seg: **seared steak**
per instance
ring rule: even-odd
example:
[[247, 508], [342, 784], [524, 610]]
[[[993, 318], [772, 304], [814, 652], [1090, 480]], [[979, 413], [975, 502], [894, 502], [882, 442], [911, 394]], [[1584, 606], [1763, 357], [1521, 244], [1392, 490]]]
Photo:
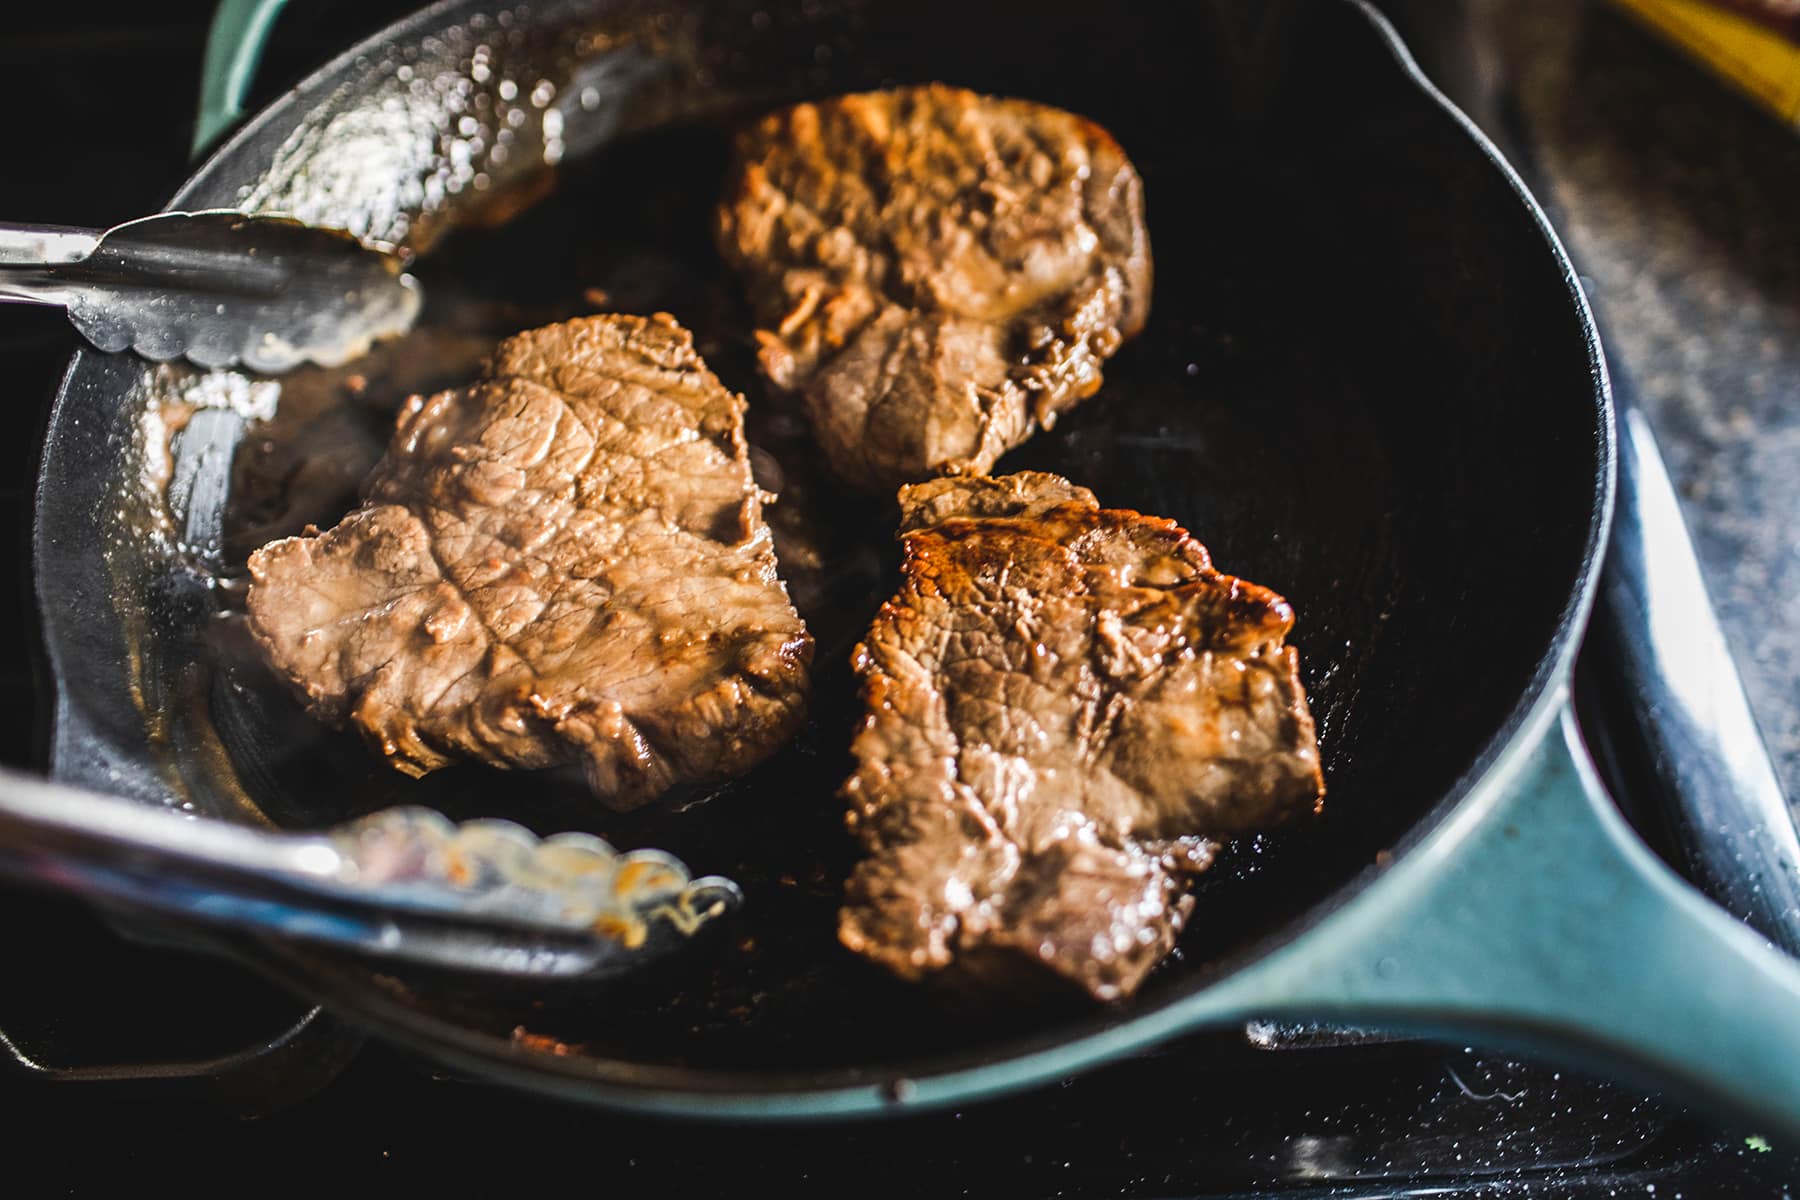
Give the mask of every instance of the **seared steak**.
[[1099, 507], [1091, 493], [1053, 475], [940, 480], [901, 490], [905, 583], [883, 607], [855, 657], [868, 712], [852, 746], [857, 768], [844, 787], [850, 827], [870, 854], [852, 874], [840, 920], [841, 941], [911, 980], [944, 971], [981, 983], [1050, 974], [1105, 1000], [1129, 994], [1172, 946], [1191, 908], [1183, 877], [1209, 865], [1217, 838], [1261, 829], [1318, 808], [1323, 789], [1313, 725], [1297, 675], [1296, 651], [1282, 644], [1294, 618], [1279, 595], [1214, 571], [1204, 547], [1168, 520]]
[[643, 804], [678, 783], [716, 779], [743, 771], [787, 740], [801, 720], [812, 643], [780, 581], [742, 433], [743, 403], [703, 365], [686, 330], [662, 315], [593, 317], [526, 332], [504, 342], [474, 385], [408, 401], [386, 455], [365, 483], [365, 504], [324, 534], [275, 541], [250, 556], [249, 623], [269, 659], [325, 720], [352, 723], [395, 768], [417, 776], [462, 756], [513, 768], [579, 763], [599, 797], [621, 809]]
[[1145, 324], [1152, 286], [1140, 179], [1116, 141], [1096, 124], [1054, 108], [935, 85], [847, 96], [777, 112], [744, 133], [720, 221], [722, 253], [743, 272], [756, 314], [761, 366], [776, 387], [801, 393], [825, 455], [847, 479], [878, 492], [935, 475], [982, 473], [1004, 452], [1100, 387], [1100, 365]]

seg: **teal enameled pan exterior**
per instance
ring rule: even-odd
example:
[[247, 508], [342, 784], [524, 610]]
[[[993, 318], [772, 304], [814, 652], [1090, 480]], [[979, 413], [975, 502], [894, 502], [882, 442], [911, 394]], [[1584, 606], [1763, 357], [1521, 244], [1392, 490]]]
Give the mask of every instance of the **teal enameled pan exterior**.
[[241, 118], [266, 42], [287, 0], [221, 0], [215, 11], [205, 51], [200, 99], [192, 148], [196, 156], [214, 143], [220, 134]]
[[[689, 977], [670, 981], [664, 997], [601, 995], [518, 1038], [511, 1001], [457, 994], [429, 981], [383, 982], [364, 965], [272, 943], [232, 949], [382, 1034], [484, 1075], [575, 1099], [678, 1115], [800, 1119], [950, 1105], [1050, 1080], [1179, 1034], [1273, 1016], [1393, 1028], [1548, 1054], [1751, 1115], [1763, 1131], [1800, 1138], [1800, 968], [1677, 879], [1631, 833], [1597, 780], [1568, 707], [1569, 669], [1592, 599], [1614, 484], [1614, 434], [1602, 356], [1579, 283], [1540, 210], [1491, 145], [1424, 80], [1379, 15], [1355, 0], [1205, 3], [1178, 17], [1124, 6], [1030, 6], [1045, 29], [1023, 25], [1020, 6], [693, 6], [591, 2], [496, 12], [449, 0], [348, 54], [236, 133], [175, 200], [279, 208], [421, 248], [459, 203], [430, 191], [443, 120], [431, 108], [486, 37], [570, 102], [550, 127], [528, 113], [510, 156], [475, 162], [495, 191], [545, 156], [578, 159], [625, 131], [734, 114], [786, 96], [927, 73], [1078, 106], [1109, 123], [1144, 170], [1160, 276], [1151, 330], [1120, 358], [1101, 399], [1020, 462], [1076, 474], [1109, 501], [1167, 513], [1191, 525], [1224, 564], [1290, 595], [1323, 733], [1336, 826], [1243, 854], [1202, 899], [1183, 957], [1130, 1004], [1098, 1013], [1026, 1013], [967, 1026], [888, 993], [832, 958], [776, 960], [792, 991], [759, 977], [785, 1015], [745, 1029], [655, 1011], [705, 1007]], [[60, 682], [56, 772], [66, 779], [232, 817], [208, 759], [138, 729], [189, 644], [175, 634], [223, 603], [179, 582], [229, 563], [126, 545], [108, 527], [99, 483], [132, 450], [129, 429], [108, 441], [75, 430], [152, 389], [131, 368], [83, 354], [63, 386], [39, 489], [39, 597], [78, 595], [84, 579], [128, 597], [106, 612], [46, 611], [46, 637]], [[337, 752], [321, 741], [304, 762], [254, 749], [257, 716], [227, 713], [248, 675], [208, 700], [236, 789], [282, 825], [326, 821], [331, 804], [263, 801]], [[229, 120], [278, 3], [230, 0], [209, 58], [206, 116]], [[687, 815], [699, 868], [737, 833], [738, 796]], [[829, 797], [829, 753], [820, 768], [777, 762], [794, 790]], [[123, 645], [153, 698], [113, 702]], [[971, 47], [1002, 34], [1039, 38], [1032, 52], [985, 60]], [[974, 24], [966, 37], [927, 36], [954, 8]], [[790, 911], [748, 879], [746, 913]], [[1091, 54], [1091, 81], [1056, 66], [1073, 47]], [[175, 525], [208, 529], [194, 486]], [[881, 1022], [858, 1025], [835, 1011], [879, 1003]], [[1259, 189], [1278, 203], [1232, 207], [1234, 193]], [[694, 304], [679, 281], [648, 302]], [[360, 138], [353, 158], [333, 157], [334, 139]], [[802, 925], [830, 905], [790, 906]]]

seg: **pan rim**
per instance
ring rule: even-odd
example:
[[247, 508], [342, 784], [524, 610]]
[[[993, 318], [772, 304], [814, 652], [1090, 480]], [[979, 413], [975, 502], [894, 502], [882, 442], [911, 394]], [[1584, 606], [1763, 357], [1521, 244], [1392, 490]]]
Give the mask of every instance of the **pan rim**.
[[[503, 1082], [602, 1105], [664, 1115], [780, 1119], [869, 1115], [959, 1102], [1052, 1080], [1185, 1031], [1184, 1009], [1218, 982], [1306, 935], [1318, 922], [1378, 881], [1383, 869], [1370, 864], [1279, 929], [1195, 970], [1191, 978], [1150, 1007], [1126, 1017], [1099, 1013], [1016, 1042], [988, 1045], [972, 1067], [969, 1050], [919, 1071], [837, 1068], [822, 1072], [738, 1072], [545, 1055], [407, 1007], [329, 957], [287, 947], [241, 944], [234, 949], [252, 965], [387, 1038]], [[1563, 687], [1594, 600], [1614, 499], [1617, 447], [1613, 402], [1597, 328], [1579, 277], [1544, 210], [1492, 141], [1426, 77], [1390, 23], [1366, 0], [1338, 0], [1369, 23], [1405, 80], [1455, 123], [1511, 190], [1557, 264], [1587, 356], [1595, 405], [1598, 467], [1583, 554], [1554, 631], [1514, 704], [1464, 771], [1393, 846], [1393, 858], [1402, 858], [1452, 816], [1495, 790], [1534, 733], [1546, 725], [1561, 702]], [[357, 61], [405, 38], [418, 38], [479, 4], [472, 0], [440, 0], [350, 47], [240, 126], [213, 151], [170, 200], [169, 209], [180, 208], [230, 162], [322, 95]], [[34, 519], [34, 576], [58, 711], [50, 743], [67, 736], [68, 682], [43, 566], [45, 476], [39, 474]], [[55, 430], [86, 350], [73, 358], [57, 390], [48, 428]]]

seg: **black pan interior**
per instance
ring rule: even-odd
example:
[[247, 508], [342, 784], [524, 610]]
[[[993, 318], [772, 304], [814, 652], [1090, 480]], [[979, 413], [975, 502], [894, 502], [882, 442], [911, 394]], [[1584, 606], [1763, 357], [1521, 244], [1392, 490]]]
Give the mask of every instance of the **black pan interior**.
[[[1205, 982], [1208, 965], [1282, 929], [1391, 847], [1482, 761], [1538, 683], [1571, 615], [1600, 503], [1606, 421], [1576, 300], [1546, 237], [1487, 153], [1404, 72], [1364, 12], [1351, 4], [1216, 0], [1192, 5], [944, 4], [733, 6], [656, 25], [654, 6], [576, 5], [665, 35], [689, 87], [717, 104], [563, 161], [548, 195], [490, 228], [457, 228], [417, 263], [429, 299], [422, 331], [350, 369], [235, 384], [249, 413], [280, 394], [274, 419], [246, 424], [205, 407], [175, 435], [168, 502], [177, 550], [159, 553], [104, 489], [146, 473], [134, 440], [145, 412], [216, 384], [83, 356], [66, 384], [46, 452], [37, 547], [47, 635], [62, 685], [57, 771], [77, 782], [183, 804], [216, 817], [311, 829], [388, 804], [426, 803], [460, 816], [505, 815], [542, 831], [589, 828], [625, 846], [659, 845], [744, 885], [746, 910], [690, 953], [637, 979], [555, 992], [385, 979], [339, 964], [345, 977], [498, 1040], [521, 1028], [581, 1060], [735, 1076], [865, 1077], [944, 1057], [979, 1059], [1006, 1041], [1127, 1019]], [[1102, 1012], [1059, 1006], [987, 1012], [892, 981], [835, 946], [833, 912], [852, 854], [835, 795], [855, 702], [844, 658], [895, 571], [890, 511], [842, 492], [821, 472], [801, 429], [753, 372], [745, 312], [708, 236], [730, 125], [774, 97], [932, 78], [1045, 101], [1089, 115], [1114, 131], [1144, 175], [1157, 277], [1150, 327], [1110, 365], [1099, 397], [1001, 464], [1057, 471], [1093, 488], [1104, 503], [1175, 517], [1209, 546], [1218, 565], [1288, 596], [1325, 755], [1329, 803], [1314, 825], [1233, 845], [1199, 887], [1199, 908], [1177, 954], [1134, 1001]], [[820, 645], [813, 719], [795, 744], [746, 778], [686, 805], [625, 817], [608, 814], [568, 778], [456, 768], [414, 783], [379, 767], [353, 737], [319, 728], [246, 652], [228, 617], [244, 555], [261, 540], [342, 514], [406, 392], [456, 383], [494, 340], [518, 329], [598, 308], [673, 312], [694, 329], [714, 370], [750, 397], [763, 468], [783, 480], [788, 518], [825, 551], [826, 570], [793, 578]], [[251, 178], [302, 124], [298, 115], [247, 138], [210, 176]], [[359, 82], [372, 68], [343, 62], [289, 106]], [[643, 76], [617, 71], [585, 86], [632, 89]], [[574, 46], [585, 14], [544, 34]]]

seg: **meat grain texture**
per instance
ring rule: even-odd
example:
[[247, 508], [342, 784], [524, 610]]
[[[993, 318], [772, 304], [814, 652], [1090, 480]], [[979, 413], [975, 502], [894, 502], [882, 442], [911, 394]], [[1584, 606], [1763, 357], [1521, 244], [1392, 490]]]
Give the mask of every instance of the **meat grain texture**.
[[721, 252], [743, 274], [757, 319], [760, 364], [777, 389], [800, 393], [825, 456], [847, 480], [877, 492], [937, 475], [977, 473], [1101, 386], [1101, 364], [1146, 322], [1151, 290], [1151, 263], [1140, 178], [1119, 145], [1099, 125], [1053, 107], [935, 85], [839, 97], [774, 113], [742, 134], [720, 222]]
[[868, 712], [852, 746], [857, 768], [844, 786], [850, 827], [869, 855], [853, 872], [840, 918], [841, 941], [910, 980], [940, 974], [981, 987], [1057, 978], [1103, 1000], [1129, 995], [1171, 948], [1192, 907], [1186, 879], [1211, 863], [1217, 838], [1265, 829], [1318, 809], [1324, 791], [1313, 727], [1287, 636], [1293, 615], [1279, 595], [1215, 571], [1204, 548], [1171, 521], [1099, 507], [1091, 493], [1053, 475], [1027, 473], [991, 479], [940, 480], [901, 491], [905, 580], [855, 652]]
[[622, 810], [648, 802], [677, 784], [729, 777], [760, 761], [792, 735], [802, 717], [812, 643], [780, 580], [743, 438], [743, 401], [710, 373], [675, 320], [608, 314], [526, 332], [503, 342], [473, 385], [407, 402], [386, 455], [365, 483], [365, 503], [324, 534], [275, 541], [250, 556], [249, 625], [270, 660], [324, 720], [354, 726], [397, 769], [418, 776], [462, 757], [522, 769], [578, 764], [601, 799]]

